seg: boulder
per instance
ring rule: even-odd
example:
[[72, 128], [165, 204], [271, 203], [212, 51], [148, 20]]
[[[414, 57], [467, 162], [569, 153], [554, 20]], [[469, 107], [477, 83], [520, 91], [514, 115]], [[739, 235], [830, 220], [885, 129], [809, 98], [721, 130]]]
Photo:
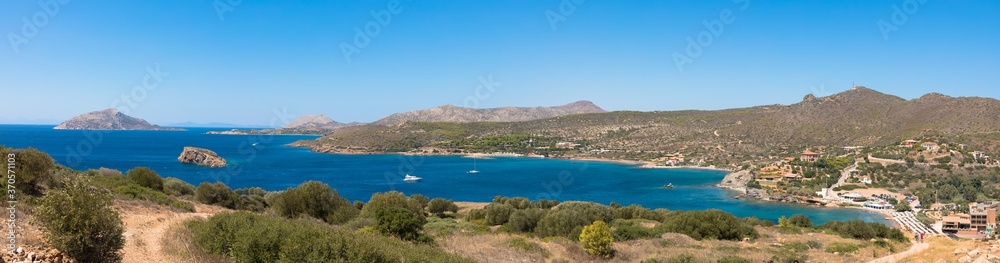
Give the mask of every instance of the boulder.
[[216, 153], [211, 150], [189, 146], [184, 148], [178, 159], [181, 163], [188, 163], [211, 167], [215, 168], [224, 166], [227, 164], [226, 160], [217, 155]]

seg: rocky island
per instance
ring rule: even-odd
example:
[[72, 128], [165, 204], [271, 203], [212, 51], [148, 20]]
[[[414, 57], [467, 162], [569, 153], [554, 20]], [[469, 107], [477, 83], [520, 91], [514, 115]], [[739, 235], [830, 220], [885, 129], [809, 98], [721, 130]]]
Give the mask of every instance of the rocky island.
[[184, 129], [160, 126], [151, 124], [145, 120], [129, 116], [121, 112], [114, 108], [104, 110], [91, 112], [74, 117], [58, 125], [53, 129], [74, 130], [148, 130], [171, 131], [183, 131]]
[[186, 146], [178, 158], [178, 160], [183, 163], [188, 163], [215, 168], [224, 166], [227, 164], [226, 160], [222, 158], [214, 152], [208, 149]]
[[361, 125], [365, 123], [350, 122], [352, 123], [342, 123], [335, 121], [323, 114], [316, 115], [306, 114], [286, 125], [280, 128], [272, 129], [252, 129], [248, 130], [234, 129], [227, 131], [210, 131], [205, 134], [233, 135], [253, 135], [257, 134], [280, 135], [310, 134], [321, 135], [339, 128]]

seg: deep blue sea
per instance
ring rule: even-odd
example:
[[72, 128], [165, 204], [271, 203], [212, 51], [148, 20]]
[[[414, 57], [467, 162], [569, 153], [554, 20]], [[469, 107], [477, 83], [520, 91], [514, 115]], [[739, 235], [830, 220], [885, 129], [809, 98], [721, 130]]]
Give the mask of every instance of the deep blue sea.
[[[720, 209], [741, 217], [755, 216], [776, 221], [781, 215], [806, 214], [817, 224], [832, 220], [859, 220], [885, 222], [880, 215], [852, 209], [823, 208], [732, 199], [735, 193], [711, 186], [724, 178], [725, 172], [690, 169], [645, 169], [625, 164], [522, 157], [501, 157], [477, 160], [478, 175], [466, 173], [474, 167], [473, 159], [456, 156], [414, 156], [394, 154], [364, 155], [323, 154], [284, 145], [294, 141], [317, 138], [313, 136], [264, 136], [208, 135], [206, 131], [227, 129], [191, 128], [183, 132], [151, 131], [79, 131], [53, 130], [51, 125], [0, 125], [0, 145], [16, 148], [32, 147], [49, 153], [57, 163], [76, 169], [94, 169], [105, 167], [125, 171], [137, 166], [147, 166], [165, 177], [176, 177], [196, 185], [204, 181], [221, 181], [233, 188], [261, 187], [267, 190], [281, 190], [313, 179], [327, 183], [348, 199], [366, 201], [372, 193], [394, 190], [408, 194], [420, 194], [463, 201], [490, 201], [495, 196], [523, 196], [532, 199], [578, 200], [604, 203], [639, 204], [645, 207], [678, 210]], [[230, 163], [226, 168], [211, 168], [179, 163], [177, 159], [184, 146], [202, 147], [215, 151]], [[411, 183], [401, 181], [405, 173], [423, 177], [422, 181]], [[664, 189], [663, 185], [671, 183], [677, 188]]]

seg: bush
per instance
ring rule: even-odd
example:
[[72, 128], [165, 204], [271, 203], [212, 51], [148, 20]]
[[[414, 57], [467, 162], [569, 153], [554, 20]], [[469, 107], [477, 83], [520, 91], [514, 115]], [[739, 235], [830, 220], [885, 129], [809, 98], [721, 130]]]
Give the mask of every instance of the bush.
[[770, 227], [775, 225], [774, 221], [760, 219], [754, 216], [755, 217], [747, 217], [742, 219], [743, 222], [748, 225], [753, 226], [759, 226]]
[[163, 186], [164, 180], [156, 172], [152, 170], [147, 167], [136, 167], [136, 168], [129, 170], [126, 174], [127, 179], [141, 186], [149, 188], [155, 190], [159, 191], [163, 191]]
[[582, 232], [579, 237], [579, 239], [583, 246], [585, 251], [589, 254], [599, 256], [606, 259], [612, 257], [613, 253], [612, 244], [614, 240], [610, 229], [608, 225], [602, 221], [595, 221], [594, 223], [583, 228]]
[[830, 230], [846, 238], [850, 238], [864, 240], [869, 240], [875, 238], [884, 238], [900, 242], [908, 242], [908, 240], [899, 229], [888, 227], [880, 223], [876, 223], [872, 222], [868, 223], [860, 220], [855, 220], [853, 221], [830, 221], [823, 225], [822, 228]]
[[369, 202], [365, 203], [361, 211], [360, 216], [365, 217], [375, 217], [375, 212], [382, 208], [395, 207], [407, 209], [418, 215], [422, 218], [423, 216], [423, 208], [419, 202], [411, 202], [403, 193], [395, 191], [389, 191], [391, 192], [377, 193], [373, 194], [370, 199]]
[[546, 215], [547, 211], [539, 208], [530, 208], [532, 209], [518, 210], [511, 214], [507, 223], [507, 225], [510, 229], [518, 232], [527, 233], [532, 233], [542, 218]]
[[191, 221], [188, 226], [192, 231], [196, 245], [213, 254], [226, 256], [235, 262], [397, 262], [403, 259], [415, 262], [472, 262], [430, 246], [413, 244], [375, 234], [360, 233], [334, 226], [309, 221], [270, 217], [244, 212], [217, 214], [206, 221]]
[[331, 189], [327, 184], [316, 181], [308, 181], [296, 187], [288, 189], [274, 197], [273, 206], [275, 210], [279, 215], [290, 218], [293, 218], [305, 215], [331, 223], [344, 223], [355, 217], [359, 212], [349, 201], [344, 198], [340, 197], [336, 191]]
[[412, 241], [418, 239], [424, 223], [421, 218], [411, 211], [404, 208], [396, 207], [385, 207], [379, 209], [375, 214], [376, 223], [375, 226], [377, 230], [383, 234], [397, 237], [404, 240]]
[[490, 204], [484, 207], [485, 217], [486, 223], [489, 225], [502, 225], [508, 222], [510, 216], [515, 210], [513, 206], [508, 204]]
[[130, 183], [119, 186], [114, 189], [115, 193], [132, 199], [152, 201], [153, 202], [162, 205], [170, 205], [174, 200], [162, 192], [145, 187], [140, 186], [134, 183]]
[[117, 252], [124, 246], [123, 229], [121, 218], [112, 206], [112, 197], [102, 191], [94, 191], [82, 180], [75, 178], [67, 181], [63, 189], [52, 190], [40, 200], [40, 206], [37, 215], [45, 229], [45, 237], [48, 244], [70, 257], [82, 262], [121, 262], [121, 255]]
[[666, 232], [678, 233], [687, 235], [698, 240], [708, 239], [731, 240], [740, 240], [743, 238], [757, 238], [758, 234], [753, 227], [744, 223], [738, 218], [728, 213], [718, 210], [709, 210], [705, 211], [688, 211], [676, 212], [666, 220], [661, 226]]
[[640, 226], [626, 225], [620, 225], [616, 226], [613, 232], [614, 239], [620, 241], [625, 241], [639, 239], [655, 238], [660, 236], [662, 234], [652, 229]]
[[235, 209], [239, 200], [239, 196], [236, 193], [223, 183], [219, 182], [212, 184], [203, 181], [195, 190], [195, 199], [200, 202], [205, 204], [216, 205], [232, 209]]
[[564, 210], [560, 209], [552, 212], [548, 212], [539, 222], [535, 229], [535, 233], [543, 237], [552, 237], [557, 236], [572, 239], [578, 238], [579, 234], [582, 230], [583, 226], [590, 224], [581, 214], [580, 212], [573, 210]]
[[793, 226], [805, 228], [808, 228], [813, 226], [811, 221], [809, 217], [802, 214], [796, 214], [794, 215], [788, 219], [789, 223]]
[[427, 207], [428, 211], [437, 215], [440, 216], [444, 214], [444, 212], [450, 212], [455, 213], [459, 210], [457, 206], [452, 200], [448, 200], [441, 198], [433, 198], [429, 203]]
[[[3, 157], [5, 163], [13, 156], [17, 163], [12, 167], [16, 178], [15, 188], [26, 193], [36, 194], [40, 192], [40, 185], [52, 183], [52, 179], [51, 170], [55, 168], [54, 159], [44, 152], [38, 150], [33, 148], [23, 149], [11, 149], [0, 146], [0, 153]], [[7, 180], [0, 180], [3, 188], [8, 189]]]
[[170, 177], [163, 180], [163, 192], [169, 195], [174, 196], [189, 196], [194, 194], [195, 188], [193, 185], [186, 182], [177, 178]]

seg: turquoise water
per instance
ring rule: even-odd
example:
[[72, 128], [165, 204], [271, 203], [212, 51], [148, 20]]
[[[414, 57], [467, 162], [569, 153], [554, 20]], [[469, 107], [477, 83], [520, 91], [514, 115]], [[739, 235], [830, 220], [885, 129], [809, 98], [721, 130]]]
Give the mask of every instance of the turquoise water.
[[[833, 209], [732, 199], [734, 193], [714, 187], [724, 176], [725, 172], [690, 169], [644, 169], [616, 163], [576, 161], [553, 159], [503, 157], [477, 160], [478, 174], [467, 174], [473, 167], [473, 159], [456, 156], [415, 156], [392, 154], [368, 155], [314, 154], [307, 149], [283, 146], [296, 140], [311, 139], [316, 136], [254, 136], [208, 135], [203, 132], [213, 129], [193, 128], [185, 132], [139, 131], [77, 131], [55, 130], [49, 125], [0, 125], [0, 144], [16, 148], [32, 147], [48, 152], [58, 163], [77, 169], [113, 168], [125, 171], [136, 166], [147, 166], [166, 176], [179, 178], [196, 185], [204, 181], [220, 181], [234, 188], [257, 186], [269, 190], [281, 190], [313, 179], [327, 183], [348, 199], [366, 201], [372, 193], [396, 190], [401, 192], [466, 201], [490, 201], [496, 195], [527, 197], [533, 199], [580, 200], [604, 203], [639, 204], [645, 207], [678, 210], [720, 209], [741, 217], [752, 216], [775, 220], [782, 215], [807, 214], [816, 224], [832, 220], [848, 220], [859, 219], [875, 222], [885, 222], [879, 215], [852, 209]], [[211, 168], [178, 163], [177, 158], [184, 146], [202, 147], [215, 151], [230, 162], [226, 168]], [[411, 183], [401, 181], [405, 173], [423, 177], [422, 181]], [[668, 183], [675, 185], [673, 189], [661, 188]]]

